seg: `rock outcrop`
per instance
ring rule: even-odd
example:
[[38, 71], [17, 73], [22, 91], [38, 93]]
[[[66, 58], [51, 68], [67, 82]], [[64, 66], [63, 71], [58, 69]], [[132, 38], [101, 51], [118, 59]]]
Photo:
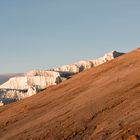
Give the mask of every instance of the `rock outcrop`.
[[132, 135], [128, 137], [127, 140], [140, 140], [140, 136], [138, 135]]

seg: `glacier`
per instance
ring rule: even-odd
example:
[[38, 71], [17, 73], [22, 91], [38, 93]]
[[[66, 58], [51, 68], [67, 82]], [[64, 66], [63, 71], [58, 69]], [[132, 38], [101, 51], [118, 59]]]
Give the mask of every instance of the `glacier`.
[[95, 60], [86, 60], [88, 61], [84, 60], [80, 61], [73, 64], [67, 65], [62, 66], [57, 68], [51, 69], [55, 71], [67, 72], [78, 73], [91, 68], [94, 67], [95, 67], [104, 63], [124, 54], [124, 53], [119, 52], [115, 51], [111, 51], [111, 52], [105, 54], [104, 56], [99, 58]]
[[7, 103], [14, 102], [12, 101], [20, 100], [33, 95], [46, 88], [50, 86], [55, 85], [61, 82], [60, 74], [58, 72], [50, 71], [46, 71], [34, 70], [29, 72], [23, 76], [10, 78], [7, 82], [3, 83], [5, 84], [0, 85], [0, 100], [6, 104]]
[[6, 82], [1, 85], [0, 86], [0, 106], [4, 105], [2, 104], [6, 104], [20, 100], [26, 98], [38, 93], [43, 90], [50, 86], [56, 85], [67, 79], [68, 79], [73, 75], [75, 74], [83, 71], [100, 65], [115, 58], [124, 54], [116, 51], [112, 51], [112, 52], [107, 53], [102, 57], [99, 58], [95, 60], [82, 60], [78, 62], [72, 64], [66, 65], [56, 68], [48, 70], [32, 70], [28, 72], [22, 76], [13, 77], [11, 78]]

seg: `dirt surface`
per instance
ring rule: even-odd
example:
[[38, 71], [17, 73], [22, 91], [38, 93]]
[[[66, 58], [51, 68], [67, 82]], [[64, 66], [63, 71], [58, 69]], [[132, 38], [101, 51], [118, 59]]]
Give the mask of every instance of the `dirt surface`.
[[0, 140], [69, 140], [128, 140], [139, 140], [140, 132], [140, 49], [136, 50], [113, 60], [102, 65], [83, 72], [60, 84], [56, 86], [50, 87], [46, 90], [41, 93], [26, 99], [0, 108]]

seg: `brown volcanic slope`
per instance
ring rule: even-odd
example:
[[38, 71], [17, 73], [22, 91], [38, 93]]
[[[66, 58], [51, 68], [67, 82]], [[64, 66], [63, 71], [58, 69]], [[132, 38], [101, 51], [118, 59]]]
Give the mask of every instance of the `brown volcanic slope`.
[[16, 103], [11, 104], [0, 108], [0, 140], [44, 140], [42, 139], [51, 140], [121, 140], [126, 138], [132, 135], [139, 135], [130, 137], [134, 140], [140, 135], [140, 49], [136, 50], [111, 61], [96, 68], [91, 69], [83, 72], [64, 82], [56, 86], [52, 87], [41, 93]]

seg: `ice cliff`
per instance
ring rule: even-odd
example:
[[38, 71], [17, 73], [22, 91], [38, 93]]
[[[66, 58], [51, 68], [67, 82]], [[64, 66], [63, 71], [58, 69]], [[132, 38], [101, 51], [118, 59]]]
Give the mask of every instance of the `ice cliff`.
[[27, 97], [31, 96], [44, 89], [48, 87], [48, 86], [55, 85], [61, 82], [60, 74], [58, 72], [50, 71], [46, 71], [34, 70], [29, 72], [28, 73], [24, 75], [26, 76], [16, 77], [10, 78], [9, 80], [0, 86], [0, 98], [4, 103], [11, 102], [14, 100], [19, 100], [24, 98]]
[[78, 73], [85, 70], [89, 69], [93, 67], [95, 67], [102, 64], [115, 58], [125, 53], [121, 53], [116, 51], [112, 51], [112, 52], [107, 53], [102, 57], [95, 60], [90, 60], [84, 61], [86, 60], [80, 61], [78, 62], [73, 64], [67, 65], [65, 65], [51, 70], [62, 72], [65, 72]]
[[100, 65], [117, 57], [124, 54], [116, 51], [113, 51], [106, 54], [102, 57], [98, 59], [94, 60], [89, 60], [85, 61], [83, 60], [73, 64], [67, 65], [65, 65], [61, 67], [49, 70], [33, 70], [26, 73], [25, 76], [14, 77], [9, 79], [8, 81], [1, 85], [0, 86], [0, 101], [2, 101], [0, 105], [15, 101], [18, 100], [31, 96], [48, 87], [49, 86], [58, 84], [64, 80], [68, 79], [71, 75], [78, 73], [96, 66]]

